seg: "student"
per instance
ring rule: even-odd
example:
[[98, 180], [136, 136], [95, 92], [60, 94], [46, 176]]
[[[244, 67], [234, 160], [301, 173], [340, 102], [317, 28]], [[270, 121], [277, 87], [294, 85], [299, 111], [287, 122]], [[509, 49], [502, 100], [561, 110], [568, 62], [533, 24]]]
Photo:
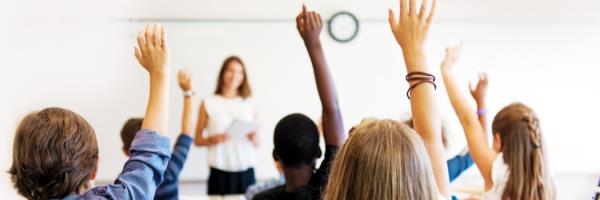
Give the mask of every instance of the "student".
[[[179, 174], [185, 164], [192, 141], [193, 125], [192, 113], [193, 107], [193, 98], [194, 92], [192, 91], [191, 78], [188, 72], [184, 70], [180, 70], [178, 75], [179, 85], [183, 92], [184, 99], [183, 110], [181, 133], [178, 137], [166, 170], [164, 174], [164, 180], [157, 189], [154, 199], [161, 200], [179, 199], [178, 182]], [[136, 133], [140, 131], [143, 120], [142, 118], [132, 118], [126, 122], [121, 132], [121, 137], [124, 146], [123, 149], [125, 155], [130, 156], [129, 150]]]
[[317, 12], [307, 12], [304, 5], [301, 12], [296, 19], [296, 25], [306, 47], [312, 63], [318, 92], [321, 100], [324, 138], [326, 146], [325, 157], [319, 168], [314, 171], [316, 167], [316, 159], [320, 157], [322, 152], [319, 146], [319, 133], [316, 124], [309, 118], [301, 114], [290, 114], [279, 121], [275, 128], [273, 156], [275, 160], [280, 161], [286, 181], [285, 185], [260, 193], [252, 199], [257, 200], [316, 200], [321, 199], [321, 192], [327, 181], [330, 164], [340, 144], [345, 138], [341, 114], [338, 103], [336, 89], [325, 60], [323, 49], [319, 38], [323, 24], [321, 17]]
[[448, 96], [463, 127], [471, 154], [485, 182], [485, 192], [482, 199], [540, 200], [556, 199], [553, 181], [551, 179], [545, 157], [543, 140], [538, 118], [532, 109], [522, 103], [514, 103], [505, 107], [496, 115], [492, 124], [493, 148], [487, 145], [485, 133], [483, 126], [477, 119], [475, 110], [470, 107], [467, 98], [461, 95], [454, 77], [452, 70], [460, 55], [462, 49], [462, 45], [446, 48], [446, 57], [441, 66], [444, 82], [448, 91]]
[[142, 126], [142, 130], [138, 132], [130, 147], [130, 157], [122, 171], [113, 184], [105, 186], [93, 187], [93, 181], [96, 177], [98, 166], [98, 145], [94, 131], [87, 121], [74, 112], [61, 108], [48, 108], [27, 115], [20, 123], [17, 129], [13, 149], [13, 161], [9, 172], [15, 187], [22, 196], [29, 199], [152, 199], [157, 188], [163, 179], [163, 175], [170, 157], [169, 139], [159, 134], [166, 131], [168, 122], [169, 66], [169, 53], [164, 30], [159, 24], [147, 24], [145, 31], [140, 31], [138, 35], [138, 46], [135, 50], [135, 55], [139, 62], [150, 73], [150, 93], [147, 110]]
[[[259, 138], [256, 132], [251, 132], [246, 134], [246, 139], [231, 139], [230, 133], [225, 133], [234, 120], [239, 120], [249, 122], [256, 123], [257, 117], [256, 105], [251, 95], [251, 91], [245, 65], [243, 61], [237, 56], [231, 56], [224, 61], [219, 74], [217, 83], [217, 87], [213, 95], [203, 100], [201, 104], [195, 138], [194, 142], [196, 146], [204, 146], [208, 147], [208, 163], [210, 168], [208, 182], [208, 194], [213, 197], [217, 196], [228, 195], [244, 194], [248, 187], [256, 182], [254, 170], [256, 159], [256, 149], [259, 144]], [[207, 131], [207, 136], [203, 135], [205, 128]]]
[[416, 0], [410, 0], [408, 6], [406, 0], [400, 0], [400, 21], [396, 21], [393, 12], [389, 9], [389, 21], [393, 33], [398, 43], [402, 48], [408, 74], [406, 78], [410, 85], [408, 92], [410, 99], [415, 128], [418, 135], [405, 124], [391, 120], [383, 120], [365, 119], [351, 130], [349, 138], [340, 150], [333, 164], [329, 180], [324, 197], [325, 200], [353, 199], [358, 200], [369, 200], [373, 199], [384, 200], [409, 199], [431, 200], [436, 199], [446, 199], [449, 195], [449, 188], [448, 171], [441, 136], [441, 119], [435, 96], [435, 81], [434, 76], [430, 74], [426, 61], [424, 45], [435, 9], [435, 1], [431, 5], [428, 0], [423, 3], [421, 9], [417, 11]]

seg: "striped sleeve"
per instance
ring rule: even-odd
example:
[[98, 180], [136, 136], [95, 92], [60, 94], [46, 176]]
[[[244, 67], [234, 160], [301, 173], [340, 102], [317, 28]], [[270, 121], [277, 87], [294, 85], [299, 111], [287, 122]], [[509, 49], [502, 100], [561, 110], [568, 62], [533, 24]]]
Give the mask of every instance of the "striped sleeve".
[[184, 134], [180, 134], [175, 144], [171, 158], [168, 163], [167, 168], [164, 175], [164, 180], [161, 185], [157, 188], [155, 199], [167, 200], [172, 199], [178, 199], [178, 180], [179, 174], [183, 167], [187, 158], [192, 141], [191, 137]]

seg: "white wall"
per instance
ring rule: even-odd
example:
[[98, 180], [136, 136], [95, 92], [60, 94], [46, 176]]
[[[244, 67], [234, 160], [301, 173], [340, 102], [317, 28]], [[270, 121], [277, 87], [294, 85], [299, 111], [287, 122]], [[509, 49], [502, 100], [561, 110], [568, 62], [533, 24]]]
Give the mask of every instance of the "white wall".
[[[97, 131], [101, 158], [99, 180], [111, 180], [118, 174], [125, 159], [120, 150], [121, 144], [118, 134], [127, 117], [143, 115], [148, 91], [147, 76], [134, 59], [135, 32], [144, 25], [138, 18], [201, 19], [185, 22], [170, 20], [162, 24], [167, 27], [173, 56], [173, 72], [180, 67], [189, 68], [193, 72], [194, 84], [199, 97], [205, 97], [211, 93], [215, 85], [218, 69], [223, 59], [230, 54], [239, 54], [249, 66], [249, 78], [259, 104], [263, 144], [259, 150], [260, 160], [256, 168], [259, 178], [274, 176], [274, 168], [271, 161], [272, 131], [277, 120], [290, 112], [303, 112], [316, 119], [320, 109], [309, 60], [291, 19], [297, 12], [301, 1], [262, 0], [255, 4], [245, 1], [131, 1], [85, 2], [64, 0], [60, 2], [11, 2], [1, 21], [8, 31], [0, 33], [4, 63], [1, 67], [0, 84], [5, 98], [1, 98], [2, 117], [0, 123], [3, 138], [0, 142], [0, 170], [5, 171], [9, 168], [14, 127], [27, 112], [50, 106], [62, 106], [75, 111], [87, 119]], [[588, 0], [568, 1], [497, 1], [458, 0], [440, 2], [440, 15], [433, 28], [428, 47], [431, 67], [439, 63], [445, 46], [465, 40], [466, 50], [460, 68], [463, 80], [472, 80], [478, 71], [487, 71], [491, 77], [489, 104], [490, 115], [512, 101], [522, 101], [534, 107], [541, 118], [553, 172], [557, 174], [582, 174], [587, 177], [600, 174], [600, 160], [596, 159], [598, 135], [593, 125], [600, 107], [596, 104], [600, 99], [595, 93], [600, 82], [595, 76], [600, 66], [597, 56], [600, 51], [600, 13], [600, 2]], [[403, 80], [404, 69], [399, 47], [395, 43], [385, 20], [386, 8], [394, 5], [394, 1], [338, 1], [325, 2], [307, 1], [309, 7], [317, 8], [327, 17], [341, 8], [353, 11], [361, 18], [370, 20], [362, 24], [359, 36], [350, 44], [336, 44], [324, 33], [325, 52], [337, 85], [347, 129], [366, 116], [396, 118], [405, 117], [409, 107], [405, 96], [406, 84]], [[206, 179], [205, 149], [193, 148], [182, 176], [184, 180]], [[171, 90], [170, 136], [174, 139], [179, 130], [181, 97], [173, 75]], [[458, 127], [442, 87], [438, 91], [446, 115], [454, 128]], [[464, 146], [464, 138], [457, 128], [452, 153]], [[1, 173], [0, 193], [10, 192], [8, 175]], [[239, 19], [263, 19], [276, 21], [250, 22]], [[562, 194], [568, 197], [582, 191], [570, 191]], [[522, 23], [516, 19], [528, 19]]]

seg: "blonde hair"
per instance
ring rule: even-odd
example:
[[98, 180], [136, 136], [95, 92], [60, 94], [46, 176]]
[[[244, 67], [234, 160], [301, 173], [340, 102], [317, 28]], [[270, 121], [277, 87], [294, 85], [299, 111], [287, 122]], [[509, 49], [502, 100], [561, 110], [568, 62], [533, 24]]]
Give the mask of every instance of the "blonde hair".
[[540, 200], [555, 199], [554, 185], [549, 176], [544, 155], [544, 147], [538, 118], [532, 109], [525, 105], [520, 103], [515, 103], [505, 107], [495, 116], [492, 127], [493, 133], [499, 135], [502, 145], [499, 151], [503, 152], [503, 158], [508, 167], [508, 172], [509, 176], [502, 195], [502, 200]]
[[337, 155], [333, 163], [324, 195], [324, 200], [337, 200], [341, 199], [368, 200], [374, 199], [383, 200], [412, 199], [429, 200], [438, 198], [437, 189], [429, 159], [422, 140], [416, 133], [405, 124], [391, 120], [385, 120], [365, 119], [351, 130], [350, 136]]

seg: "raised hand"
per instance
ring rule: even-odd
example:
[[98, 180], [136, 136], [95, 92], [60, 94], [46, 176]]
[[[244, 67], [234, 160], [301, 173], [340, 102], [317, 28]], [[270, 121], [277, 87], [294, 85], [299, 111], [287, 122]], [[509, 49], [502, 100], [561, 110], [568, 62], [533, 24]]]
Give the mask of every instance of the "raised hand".
[[488, 84], [488, 77], [486, 73], [482, 73], [479, 75], [479, 79], [477, 84], [474, 88], [471, 84], [469, 84], [470, 90], [472, 96], [475, 100], [478, 105], [478, 107], [483, 107], [484, 102], [485, 104], [485, 100]]
[[169, 70], [170, 61], [170, 57], [166, 40], [166, 36], [164, 28], [159, 24], [155, 23], [151, 23], [146, 26], [145, 30], [141, 30], [138, 34], [137, 39], [138, 45], [135, 49], [135, 56], [139, 62], [151, 75], [160, 73], [161, 74], [167, 74]]
[[184, 69], [180, 69], [178, 73], [178, 80], [180, 88], [185, 92], [192, 90], [192, 84], [191, 75], [188, 71]]
[[296, 19], [297, 30], [303, 39], [306, 45], [309, 45], [320, 42], [319, 38], [323, 25], [321, 15], [314, 11], [307, 11], [305, 5], [303, 5], [302, 10], [297, 16]]
[[458, 61], [461, 55], [463, 46], [463, 45], [462, 41], [459, 45], [451, 46], [446, 48], [446, 53], [441, 65], [441, 68], [442, 72], [448, 72], [452, 70], [455, 65]]
[[150, 129], [162, 133], [166, 132], [168, 130], [169, 94], [169, 89], [168, 85], [169, 81], [170, 64], [169, 53], [167, 45], [165, 31], [163, 27], [156, 23], [154, 24], [148, 24], [145, 29], [139, 32], [137, 39], [138, 45], [135, 49], [135, 56], [139, 62], [150, 74], [150, 93], [146, 113], [142, 125], [142, 129]]
[[396, 40], [404, 51], [415, 48], [422, 49], [427, 37], [435, 10], [435, 0], [434, 0], [428, 12], [427, 7], [428, 3], [432, 0], [424, 0], [419, 11], [417, 11], [416, 0], [409, 0], [410, 5], [407, 8], [407, 0], [400, 0], [400, 13], [398, 19], [396, 20], [394, 12], [389, 8], [389, 23]]

